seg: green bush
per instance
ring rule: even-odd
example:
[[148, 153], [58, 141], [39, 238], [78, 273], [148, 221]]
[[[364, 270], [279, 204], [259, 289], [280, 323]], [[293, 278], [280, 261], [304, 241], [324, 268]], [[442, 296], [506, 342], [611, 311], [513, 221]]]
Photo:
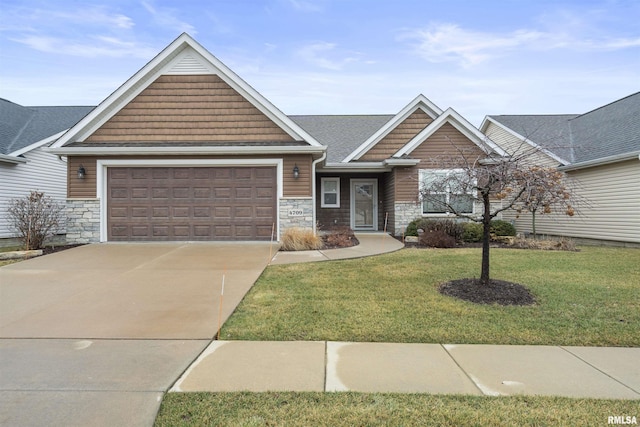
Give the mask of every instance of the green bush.
[[418, 221], [421, 221], [421, 219], [415, 219], [409, 223], [406, 229], [405, 236], [418, 236], [418, 227], [417, 225]]
[[516, 236], [516, 230], [514, 226], [510, 222], [502, 220], [491, 220], [490, 230], [494, 235], [499, 236]]
[[480, 223], [472, 222], [468, 222], [463, 224], [463, 228], [462, 241], [469, 243], [473, 243], [482, 241], [483, 235], [483, 225]]

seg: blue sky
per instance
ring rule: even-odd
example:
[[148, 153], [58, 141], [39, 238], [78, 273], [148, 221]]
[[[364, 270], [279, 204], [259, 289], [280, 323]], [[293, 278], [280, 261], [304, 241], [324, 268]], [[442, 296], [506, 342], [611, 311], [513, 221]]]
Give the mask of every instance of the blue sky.
[[104, 1], [82, 0], [0, 0], [0, 97], [25, 105], [97, 105], [181, 33], [188, 33], [287, 114], [355, 114], [396, 113], [421, 92], [441, 108], [452, 107], [477, 126], [486, 114], [533, 114], [582, 113], [640, 90], [640, 0], [525, 0], [482, 1], [386, 0], [118, 0]]

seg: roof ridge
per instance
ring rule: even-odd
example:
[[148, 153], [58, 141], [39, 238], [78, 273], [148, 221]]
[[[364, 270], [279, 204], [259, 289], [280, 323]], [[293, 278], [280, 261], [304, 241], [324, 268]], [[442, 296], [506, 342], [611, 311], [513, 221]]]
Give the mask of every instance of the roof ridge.
[[640, 94], [640, 90], [636, 92], [626, 96], [610, 102], [606, 104], [593, 109], [586, 112], [578, 115], [570, 120], [573, 120], [586, 115], [592, 113], [596, 111], [610, 106], [621, 101], [623, 101], [629, 98]]

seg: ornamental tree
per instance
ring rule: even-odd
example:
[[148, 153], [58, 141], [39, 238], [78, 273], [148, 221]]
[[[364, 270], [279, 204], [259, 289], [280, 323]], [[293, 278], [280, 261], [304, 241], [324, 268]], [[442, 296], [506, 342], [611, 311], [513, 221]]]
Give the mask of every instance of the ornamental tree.
[[506, 157], [479, 155], [475, 152], [455, 147], [455, 154], [442, 156], [432, 160], [431, 169], [423, 171], [420, 193], [424, 207], [483, 224], [481, 276], [478, 283], [487, 286], [490, 282], [490, 221], [503, 212], [509, 210], [549, 213], [553, 211], [561, 211], [573, 217], [575, 209], [571, 204], [572, 194], [563, 174], [555, 169], [537, 166], [531, 162], [534, 150], [522, 151], [517, 155]]

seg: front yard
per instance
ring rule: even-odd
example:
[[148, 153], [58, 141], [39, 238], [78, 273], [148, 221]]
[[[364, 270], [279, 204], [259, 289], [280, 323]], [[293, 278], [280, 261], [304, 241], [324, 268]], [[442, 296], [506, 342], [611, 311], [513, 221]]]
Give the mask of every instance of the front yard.
[[458, 278], [479, 276], [480, 249], [406, 249], [390, 254], [362, 259], [269, 267], [224, 326], [221, 335], [222, 340], [319, 340], [377, 342], [465, 343], [606, 346], [640, 346], [640, 249], [583, 247], [580, 252], [563, 252], [508, 249], [492, 249], [492, 277], [519, 283], [529, 287], [537, 300], [533, 306], [478, 305], [441, 295], [437, 290], [440, 283]]
[[[452, 279], [478, 276], [480, 263], [480, 249], [433, 250], [407, 249], [395, 253], [363, 259], [269, 267], [222, 329], [222, 340], [312, 340], [446, 343], [529, 344], [601, 346], [640, 346], [640, 249], [585, 247], [579, 252], [556, 252], [503, 249], [492, 249], [492, 273], [495, 278], [521, 283], [532, 291], [537, 301], [533, 306], [482, 306], [444, 296], [438, 292], [438, 284]], [[194, 425], [265, 426], [329, 425], [334, 426], [371, 425], [476, 425], [481, 426], [606, 425], [613, 416], [639, 416], [637, 401], [584, 399], [534, 396], [491, 397], [413, 394], [319, 393], [170, 393], [165, 396], [156, 422], [157, 426]]]

